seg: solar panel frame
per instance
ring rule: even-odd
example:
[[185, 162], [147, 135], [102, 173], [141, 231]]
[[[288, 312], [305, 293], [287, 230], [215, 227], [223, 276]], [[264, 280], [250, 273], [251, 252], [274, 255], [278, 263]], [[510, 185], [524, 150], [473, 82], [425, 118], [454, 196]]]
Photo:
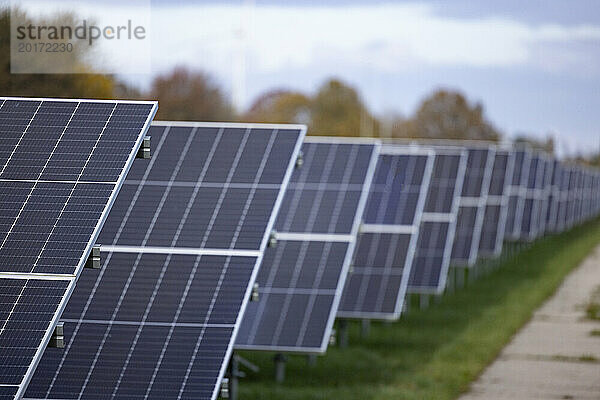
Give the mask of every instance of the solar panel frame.
[[[509, 193], [509, 206], [507, 225], [510, 228], [505, 231], [505, 237], [507, 240], [514, 241], [521, 239], [521, 226], [522, 226], [528, 178], [530, 173], [530, 168], [532, 156], [531, 148], [527, 145], [522, 144], [515, 147], [515, 160]], [[522, 162], [519, 162], [519, 154], [523, 154]], [[514, 198], [514, 207], [510, 202]], [[517, 173], [520, 175], [516, 178]]]
[[553, 165], [552, 170], [552, 174], [549, 185], [549, 191], [548, 204], [546, 212], [546, 230], [549, 232], [556, 232], [558, 223], [558, 213], [560, 198], [560, 180], [562, 177], [562, 171], [560, 163], [557, 159], [552, 158], [551, 161]]
[[[206, 122], [162, 121], [154, 121], [152, 127], [179, 127], [191, 129], [217, 127], [221, 129], [238, 128], [249, 130], [256, 129], [276, 130], [280, 129], [297, 131], [298, 134], [291, 157], [288, 161], [281, 185], [263, 235], [260, 243], [260, 247], [255, 250], [221, 249], [208, 249], [178, 248], [151, 247], [147, 249], [142, 249], [138, 246], [101, 246], [101, 251], [106, 252], [148, 254], [160, 254], [206, 256], [222, 256], [228, 259], [246, 259], [250, 257], [254, 259], [254, 267], [243, 297], [241, 306], [230, 336], [224, 360], [220, 367], [217, 380], [212, 392], [211, 398], [215, 399], [219, 392], [221, 383], [225, 374], [229, 360], [232, 354], [236, 335], [239, 328], [244, 311], [249, 300], [258, 271], [258, 267], [262, 261], [265, 249], [269, 241], [271, 232], [275, 223], [277, 212], [283, 200], [285, 189], [291, 177], [306, 131], [305, 125], [285, 124], [226, 123]], [[163, 132], [163, 138], [169, 135]], [[156, 157], [149, 161], [153, 163]], [[150, 171], [151, 166], [145, 168]], [[102, 280], [100, 275], [97, 280]]]
[[553, 192], [553, 184], [552, 180], [554, 175], [554, 166], [555, 166], [553, 158], [549, 153], [542, 153], [544, 161], [544, 173], [542, 183], [540, 208], [538, 212], [539, 227], [536, 238], [544, 235], [548, 231], [547, 217], [551, 203], [551, 196]]
[[309, 354], [321, 354], [326, 352], [333, 329], [334, 322], [338, 312], [339, 305], [353, 258], [361, 225], [376, 167], [378, 158], [382, 147], [380, 142], [376, 140], [353, 138], [348, 138], [317, 136], [310, 136], [305, 138], [304, 143], [344, 144], [363, 145], [363, 144], [372, 145], [373, 149], [362, 187], [356, 213], [353, 220], [351, 231], [347, 234], [318, 234], [304, 233], [293, 237], [294, 233], [277, 232], [276, 236], [278, 243], [286, 238], [297, 239], [312, 242], [326, 242], [327, 236], [331, 236], [330, 240], [338, 239], [343, 242], [348, 243], [338, 283], [334, 294], [333, 301], [325, 329], [323, 333], [320, 347], [271, 345], [239, 344], [235, 345], [236, 350], [267, 351]]
[[[421, 183], [414, 217], [411, 225], [393, 224], [371, 224], [363, 222], [359, 235], [365, 234], [410, 234], [408, 249], [404, 262], [399, 286], [397, 291], [395, 304], [393, 312], [375, 311], [354, 311], [338, 309], [337, 318], [348, 319], [397, 320], [402, 315], [406, 295], [418, 237], [419, 227], [432, 174], [436, 154], [433, 149], [415, 145], [396, 145], [384, 142], [380, 151], [380, 156], [423, 156], [427, 157], [423, 179]], [[365, 285], [365, 277], [360, 284]], [[354, 256], [356, 260], [357, 246]], [[348, 285], [343, 289], [347, 290]]]
[[[440, 274], [438, 278], [437, 285], [430, 285], [414, 284], [409, 281], [407, 292], [414, 294], [435, 295], [443, 293], [445, 289], [448, 277], [448, 273], [450, 266], [450, 260], [455, 234], [456, 223], [459, 206], [459, 200], [463, 185], [467, 163], [467, 151], [464, 149], [459, 149], [450, 146], [446, 147], [436, 147], [435, 152], [436, 158], [442, 156], [458, 156], [459, 160], [458, 164], [452, 203], [448, 213], [432, 212], [424, 212], [421, 218], [421, 224], [419, 228], [419, 238], [424, 231], [423, 228], [426, 223], [448, 223], [446, 238], [440, 268]], [[411, 280], [416, 272], [416, 267], [413, 259], [413, 265], [411, 269]], [[433, 185], [429, 184], [429, 190], [432, 190]]]
[[521, 222], [521, 230], [520, 237], [522, 240], [531, 241], [537, 237], [543, 229], [539, 219], [540, 208], [543, 208], [543, 203], [544, 197], [543, 193], [544, 189], [543, 187], [546, 170], [544, 153], [533, 151], [532, 155], [530, 168], [528, 176], [528, 182], [524, 194], [524, 209]]
[[503, 177], [503, 185], [500, 194], [491, 194], [492, 187], [490, 186], [486, 200], [484, 218], [485, 222], [485, 215], [487, 211], [487, 207], [499, 207], [499, 217], [495, 234], [495, 244], [494, 249], [490, 252], [481, 248], [481, 241], [478, 255], [485, 257], [495, 257], [501, 254], [504, 240], [508, 214], [508, 208], [510, 181], [513, 174], [515, 154], [510, 147], [502, 146], [497, 146], [495, 150], [494, 157], [507, 157], [506, 166]]
[[59, 320], [74, 289], [77, 280], [90, 254], [94, 244], [113, 204], [127, 174], [147, 133], [150, 124], [156, 113], [158, 106], [156, 101], [99, 100], [85, 99], [28, 98], [9, 97], [0, 97], [3, 105], [6, 101], [40, 101], [40, 107], [43, 102], [88, 103], [116, 104], [131, 104], [150, 105], [151, 109], [125, 164], [118, 177], [109, 200], [106, 204], [89, 240], [86, 248], [79, 260], [78, 266], [72, 274], [30, 274], [14, 272], [0, 272], [0, 279], [41, 279], [45, 278], [50, 280], [57, 279], [70, 281], [64, 296], [55, 312], [47, 330], [27, 371], [16, 392], [15, 398], [22, 398], [28, 385]]
[[[475, 217], [473, 226], [470, 235], [472, 240], [465, 246], [469, 248], [468, 253], [468, 257], [464, 258], [457, 256], [451, 256], [451, 265], [456, 266], [463, 266], [470, 268], [474, 266], [477, 260], [479, 251], [479, 245], [481, 237], [483, 221], [491, 179], [493, 164], [494, 164], [496, 148], [492, 145], [482, 144], [475, 146], [472, 144], [468, 144], [464, 147], [467, 152], [467, 164], [471, 151], [486, 151], [486, 158], [483, 170], [484, 170], [483, 178], [478, 196], [465, 196], [461, 193], [459, 197], [459, 210], [457, 216], [457, 230], [460, 223], [460, 213], [462, 208], [471, 208], [475, 209]], [[456, 246], [458, 238], [456, 232], [453, 245]], [[465, 183], [467, 179], [465, 175]], [[463, 192], [465, 187], [463, 184]]]

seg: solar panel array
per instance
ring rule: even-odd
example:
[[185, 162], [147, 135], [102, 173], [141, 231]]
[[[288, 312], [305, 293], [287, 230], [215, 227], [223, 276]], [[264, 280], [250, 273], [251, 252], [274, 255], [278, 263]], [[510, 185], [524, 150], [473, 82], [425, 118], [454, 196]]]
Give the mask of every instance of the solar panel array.
[[325, 352], [330, 338], [339, 302], [353, 254], [357, 235], [379, 152], [379, 145], [374, 143], [350, 143], [334, 139], [312, 138], [303, 144], [303, 164], [293, 175], [276, 222], [277, 246], [267, 250], [257, 278], [260, 295], [258, 302], [249, 303], [235, 346], [240, 349], [314, 353]]
[[[326, 351], [335, 318], [397, 319], [403, 310], [406, 293], [439, 294], [444, 291], [451, 260], [455, 265], [474, 266], [478, 258], [500, 255], [504, 239], [531, 241], [549, 232], [560, 232], [600, 214], [600, 175], [597, 170], [561, 162], [526, 145], [511, 147], [485, 143], [408, 144], [390, 143], [379, 148], [378, 141], [313, 138], [303, 144], [302, 164], [297, 160], [305, 127], [292, 125], [205, 123], [157, 123], [151, 127], [153, 159], [136, 162], [123, 182], [156, 108], [154, 103], [24, 100], [1, 98], [0, 111], [0, 351], [0, 398], [21, 397], [38, 362], [39, 366], [25, 394], [30, 398], [60, 399], [91, 398], [188, 398], [215, 399], [235, 344], [238, 349], [317, 353]], [[98, 240], [101, 244], [102, 268], [79, 274], [103, 224]], [[67, 343], [64, 349], [49, 348], [41, 355], [61, 314]], [[255, 280], [258, 285], [258, 301], [249, 303]]]
[[445, 288], [452, 249], [454, 241], [456, 222], [459, 204], [459, 196], [462, 190], [466, 166], [467, 156], [466, 150], [454, 148], [436, 148], [436, 155], [419, 229], [417, 244], [408, 287], [409, 293], [430, 294], [442, 293]]
[[153, 157], [149, 161], [136, 163], [129, 174], [100, 236], [103, 263], [101, 269], [89, 271], [82, 275], [64, 314], [66, 344], [64, 349], [47, 349], [27, 391], [27, 397], [64, 399], [87, 398], [181, 398], [214, 399], [217, 395], [256, 273], [304, 135], [304, 127], [287, 126], [182, 123], [162, 123], [151, 126]]
[[434, 150], [410, 146], [400, 146], [386, 145], [382, 147], [368, 200], [363, 223], [355, 252], [353, 268], [346, 282], [337, 316], [343, 318], [397, 319], [401, 314], [416, 247], [419, 228], [435, 160]]
[[21, 397], [57, 323], [61, 313], [122, 182], [136, 154], [157, 106], [155, 102], [129, 102], [12, 98], [0, 98], [0, 370], [0, 398]]

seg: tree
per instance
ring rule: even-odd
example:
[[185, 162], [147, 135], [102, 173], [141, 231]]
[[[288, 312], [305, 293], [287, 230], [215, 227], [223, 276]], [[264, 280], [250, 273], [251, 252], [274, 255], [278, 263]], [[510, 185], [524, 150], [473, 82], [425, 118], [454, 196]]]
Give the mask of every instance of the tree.
[[157, 115], [157, 119], [178, 120], [216, 121], [226, 121], [235, 119], [232, 107], [220, 88], [212, 81], [211, 77], [202, 72], [193, 72], [184, 67], [177, 67], [172, 71], [164, 75], [159, 75], [153, 80], [149, 96], [160, 101], [160, 105]]
[[298, 92], [286, 90], [272, 90], [258, 97], [244, 115], [243, 119], [256, 122], [289, 123], [300, 123], [307, 124], [311, 135], [367, 136], [375, 136], [379, 128], [379, 122], [366, 108], [356, 90], [350, 86], [336, 79], [327, 80], [312, 97]]
[[[10, 23], [11, 13], [8, 8], [2, 8], [0, 12], [0, 54], [4, 55], [0, 60], [0, 94], [11, 96], [54, 97], [94, 98], [112, 98], [115, 80], [109, 76], [91, 73], [94, 71], [84, 61], [86, 54], [82, 52], [74, 52], [72, 62], [77, 63], [79, 69], [90, 73], [74, 74], [12, 74], [10, 61]], [[75, 17], [70, 14], [59, 14], [50, 21], [35, 21], [18, 9], [13, 12], [20, 20], [27, 21], [36, 25], [67, 25], [73, 21]]]
[[378, 121], [372, 116], [363, 103], [355, 89], [336, 79], [331, 79], [324, 83], [320, 88], [311, 103], [311, 120], [310, 127], [312, 135], [366, 136], [373, 136], [378, 130]]
[[485, 119], [483, 106], [479, 103], [471, 105], [461, 93], [444, 90], [438, 90], [422, 102], [413, 118], [400, 126], [396, 134], [400, 136], [433, 139], [464, 139], [497, 141], [500, 137], [499, 132]]
[[243, 117], [243, 120], [254, 122], [289, 123], [299, 123], [306, 124], [310, 123], [310, 119], [311, 99], [301, 93], [284, 90], [274, 90], [264, 94], [257, 98]]
[[555, 149], [555, 143], [553, 137], [549, 136], [545, 139], [538, 139], [534, 138], [530, 135], [524, 134], [520, 134], [515, 137], [514, 142], [515, 144], [522, 143], [527, 144], [533, 148], [539, 150], [544, 151], [548, 153], [553, 154]]

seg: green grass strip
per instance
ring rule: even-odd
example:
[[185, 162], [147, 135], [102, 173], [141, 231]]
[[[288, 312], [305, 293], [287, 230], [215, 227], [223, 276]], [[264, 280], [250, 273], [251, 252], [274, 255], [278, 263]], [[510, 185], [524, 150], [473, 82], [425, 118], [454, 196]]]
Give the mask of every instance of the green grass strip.
[[444, 295], [440, 301], [423, 310], [412, 310], [395, 323], [373, 323], [368, 338], [361, 338], [359, 323], [350, 323], [350, 345], [346, 350], [331, 346], [325, 356], [319, 357], [316, 365], [308, 366], [303, 356], [290, 356], [287, 364], [285, 382], [279, 385], [274, 382], [273, 353], [243, 352], [242, 356], [257, 364], [262, 369], [258, 374], [250, 373], [240, 381], [240, 399], [283, 399], [288, 400], [311, 399], [378, 400], [389, 399], [454, 399], [468, 389], [469, 385], [498, 354], [516, 332], [530, 319], [532, 312], [554, 293], [566, 275], [584, 259], [600, 241], [600, 220], [596, 219], [562, 234], [545, 237], [503, 262], [499, 268], [453, 293]]

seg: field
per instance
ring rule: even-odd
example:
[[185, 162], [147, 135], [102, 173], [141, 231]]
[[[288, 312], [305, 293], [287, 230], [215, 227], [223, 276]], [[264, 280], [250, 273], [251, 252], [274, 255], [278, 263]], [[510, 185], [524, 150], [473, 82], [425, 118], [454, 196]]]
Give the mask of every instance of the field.
[[396, 323], [373, 323], [368, 338], [360, 338], [360, 323], [350, 323], [350, 344], [348, 348], [331, 347], [325, 356], [319, 357], [315, 365], [309, 366], [304, 356], [288, 356], [285, 383], [278, 385], [274, 381], [273, 354], [244, 352], [240, 354], [260, 367], [260, 373], [247, 372], [247, 377], [240, 380], [240, 399], [283, 399], [288, 400], [311, 399], [379, 399], [453, 399], [468, 389], [470, 383], [495, 357], [516, 331], [527, 322], [534, 310], [555, 291], [563, 279], [600, 241], [600, 218], [559, 235], [547, 236], [510, 257], [505, 255], [499, 267], [462, 289], [444, 296], [425, 310], [412, 309]]

